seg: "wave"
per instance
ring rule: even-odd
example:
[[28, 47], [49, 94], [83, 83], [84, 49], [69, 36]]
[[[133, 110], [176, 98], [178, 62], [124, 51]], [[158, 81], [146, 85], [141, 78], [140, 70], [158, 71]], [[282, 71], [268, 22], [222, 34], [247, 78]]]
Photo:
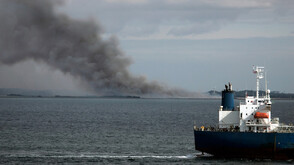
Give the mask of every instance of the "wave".
[[8, 157], [12, 157], [17, 158], [15, 157], [22, 158], [22, 157], [29, 158], [93, 158], [112, 159], [142, 159], [146, 158], [163, 159], [188, 159], [195, 158], [198, 153], [193, 153], [195, 154], [181, 155], [107, 155], [89, 154], [77, 154], [59, 155], [49, 155], [31, 154], [15, 154], [3, 155], [1, 156]]

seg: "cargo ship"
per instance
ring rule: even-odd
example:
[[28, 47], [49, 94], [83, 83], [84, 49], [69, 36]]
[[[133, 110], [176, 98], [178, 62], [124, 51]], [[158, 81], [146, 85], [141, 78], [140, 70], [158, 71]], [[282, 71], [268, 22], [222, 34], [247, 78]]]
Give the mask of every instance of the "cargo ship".
[[256, 74], [256, 96], [245, 96], [245, 100], [240, 102], [238, 106], [235, 107], [234, 102], [234, 92], [232, 88], [232, 84], [225, 85], [225, 88], [222, 92], [222, 96], [221, 105], [218, 110], [219, 116], [219, 122], [217, 127], [203, 126], [198, 127], [194, 125], [194, 131], [195, 149], [202, 152], [202, 154], [208, 153], [216, 157], [245, 158], [279, 159], [294, 159], [294, 128], [292, 124], [286, 125], [279, 122], [279, 118], [272, 118], [271, 113], [271, 106], [272, 104], [270, 96], [270, 90], [267, 89], [267, 84], [265, 80], [265, 96], [259, 96], [259, 81], [265, 77], [264, 67], [253, 66], [253, 73]]

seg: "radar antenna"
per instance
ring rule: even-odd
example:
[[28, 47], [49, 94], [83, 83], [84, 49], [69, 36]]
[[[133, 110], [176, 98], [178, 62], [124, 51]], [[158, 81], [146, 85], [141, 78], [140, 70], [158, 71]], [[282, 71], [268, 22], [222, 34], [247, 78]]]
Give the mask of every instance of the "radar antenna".
[[259, 80], [263, 78], [264, 78], [264, 67], [254, 66], [253, 67], [253, 73], [256, 74], [256, 99], [260, 98], [259, 97]]

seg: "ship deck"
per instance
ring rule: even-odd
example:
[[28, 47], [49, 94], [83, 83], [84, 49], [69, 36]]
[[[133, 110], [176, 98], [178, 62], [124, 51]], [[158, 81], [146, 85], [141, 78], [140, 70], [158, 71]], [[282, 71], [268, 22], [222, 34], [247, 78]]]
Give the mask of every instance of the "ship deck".
[[[194, 125], [194, 130], [197, 131], [203, 131], [220, 132], [241, 132], [239, 128], [238, 127], [222, 128], [215, 127], [211, 126], [205, 127], [204, 126], [198, 127]], [[282, 125], [275, 129], [275, 130], [268, 132], [264, 130], [265, 131], [256, 131], [256, 133], [294, 133], [294, 126], [290, 125], [283, 125], [282, 123]], [[263, 124], [252, 124], [249, 126], [254, 126], [258, 125], [259, 126]], [[254, 132], [253, 130], [251, 131], [244, 131], [247, 132]]]

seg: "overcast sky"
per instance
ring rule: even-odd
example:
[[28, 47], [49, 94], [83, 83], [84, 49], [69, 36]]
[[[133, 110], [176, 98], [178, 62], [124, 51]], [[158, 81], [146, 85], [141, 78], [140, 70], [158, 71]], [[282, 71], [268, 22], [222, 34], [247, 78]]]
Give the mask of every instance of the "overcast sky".
[[[67, 0], [57, 8], [55, 12], [64, 13], [75, 19], [94, 21], [102, 26], [104, 31], [103, 37], [108, 38], [112, 36], [117, 37], [120, 47], [127, 57], [131, 57], [133, 64], [129, 67], [130, 72], [136, 75], [143, 75], [149, 80], [155, 80], [171, 86], [183, 88], [190, 91], [203, 92], [213, 89], [222, 90], [225, 83], [232, 82], [234, 90], [255, 89], [255, 76], [252, 72], [252, 65], [258, 65], [265, 66], [267, 71], [268, 86], [273, 91], [294, 92], [294, 0], [288, 0], [167, 0]], [[28, 61], [10, 66], [0, 65], [1, 87], [39, 89], [56, 89], [79, 90], [79, 83], [72, 77], [39, 63]], [[22, 74], [21, 70], [30, 70], [26, 77], [19, 80], [18, 76]]]

